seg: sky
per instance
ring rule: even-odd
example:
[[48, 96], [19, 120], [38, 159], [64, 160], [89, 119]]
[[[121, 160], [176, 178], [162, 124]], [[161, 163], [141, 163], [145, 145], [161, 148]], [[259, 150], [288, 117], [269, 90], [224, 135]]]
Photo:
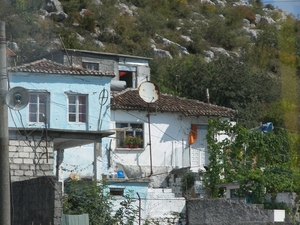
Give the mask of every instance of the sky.
[[271, 4], [276, 8], [282, 9], [283, 10], [289, 13], [293, 13], [296, 18], [300, 19], [300, 0], [263, 0], [263, 2], [266, 6], [266, 4]]

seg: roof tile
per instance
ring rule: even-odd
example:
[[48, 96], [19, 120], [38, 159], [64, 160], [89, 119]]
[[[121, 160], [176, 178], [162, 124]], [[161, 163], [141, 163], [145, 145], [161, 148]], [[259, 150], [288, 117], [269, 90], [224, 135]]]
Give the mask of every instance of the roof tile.
[[[220, 116], [232, 118], [238, 112], [232, 109], [202, 102], [197, 100], [187, 99], [171, 95], [161, 93], [159, 99], [155, 102], [149, 104], [150, 111], [171, 112], [180, 112], [186, 116]], [[127, 89], [115, 95], [111, 100], [111, 110], [133, 110], [144, 111], [148, 109], [148, 103], [144, 102], [138, 93], [138, 89]]]
[[116, 75], [103, 73], [100, 71], [92, 70], [88, 70], [84, 68], [80, 67], [74, 67], [61, 64], [54, 62], [50, 60], [42, 59], [43, 60], [38, 60], [30, 63], [21, 65], [16, 67], [13, 67], [9, 68], [10, 73], [11, 72], [24, 72], [37, 73], [58, 74], [64, 74], [79, 75], [108, 76], [113, 77]]

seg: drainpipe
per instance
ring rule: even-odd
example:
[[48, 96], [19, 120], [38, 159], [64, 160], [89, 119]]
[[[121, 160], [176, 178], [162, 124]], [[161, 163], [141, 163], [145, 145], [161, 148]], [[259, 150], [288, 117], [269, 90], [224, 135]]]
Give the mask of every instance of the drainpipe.
[[5, 96], [7, 92], [8, 88], [6, 52], [6, 46], [5, 23], [0, 20], [0, 96], [0, 156], [0, 185], [1, 183], [0, 192], [0, 225], [11, 225], [11, 203], [10, 196], [11, 198], [10, 183], [10, 175], [9, 170], [10, 172], [9, 157], [9, 143], [8, 120], [8, 107], [5, 102]]
[[150, 161], [150, 173], [149, 177], [151, 177], [153, 175], [153, 171], [152, 158], [152, 153], [151, 138], [151, 133], [150, 124], [151, 126], [150, 119], [150, 104], [148, 103], [148, 124], [149, 140], [149, 145], [148, 143], [149, 147]]
[[139, 221], [138, 225], [141, 225], [141, 199], [139, 193], [137, 192], [136, 194], [138, 195], [139, 205]]

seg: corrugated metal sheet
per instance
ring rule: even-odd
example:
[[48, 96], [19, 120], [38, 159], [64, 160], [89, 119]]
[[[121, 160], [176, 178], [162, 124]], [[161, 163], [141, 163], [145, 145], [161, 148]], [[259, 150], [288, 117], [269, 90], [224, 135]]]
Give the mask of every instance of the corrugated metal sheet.
[[74, 215], [69, 215], [63, 214], [62, 219], [62, 225], [89, 225], [89, 218], [88, 214]]

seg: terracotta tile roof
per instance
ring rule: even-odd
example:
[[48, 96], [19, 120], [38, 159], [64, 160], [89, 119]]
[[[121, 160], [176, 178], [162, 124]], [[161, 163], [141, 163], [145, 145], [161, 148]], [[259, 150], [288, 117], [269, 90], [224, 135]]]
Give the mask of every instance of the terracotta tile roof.
[[[159, 99], [154, 103], [150, 103], [150, 111], [169, 112], [179, 112], [187, 116], [219, 116], [231, 118], [238, 112], [230, 108], [223, 107], [202, 102], [195, 100], [187, 99], [179, 97], [161, 93]], [[111, 100], [111, 110], [130, 110], [147, 111], [148, 103], [144, 102], [140, 97], [137, 89], [127, 89], [115, 95]]]
[[82, 75], [103, 76], [108, 76], [113, 77], [116, 75], [103, 73], [100, 71], [92, 70], [88, 70], [84, 68], [80, 67], [73, 67], [57, 63], [50, 60], [42, 59], [43, 60], [39, 60], [26, 64], [15, 67], [12, 67], [8, 69], [11, 72], [23, 72], [38, 73], [57, 74], [61, 74]]

